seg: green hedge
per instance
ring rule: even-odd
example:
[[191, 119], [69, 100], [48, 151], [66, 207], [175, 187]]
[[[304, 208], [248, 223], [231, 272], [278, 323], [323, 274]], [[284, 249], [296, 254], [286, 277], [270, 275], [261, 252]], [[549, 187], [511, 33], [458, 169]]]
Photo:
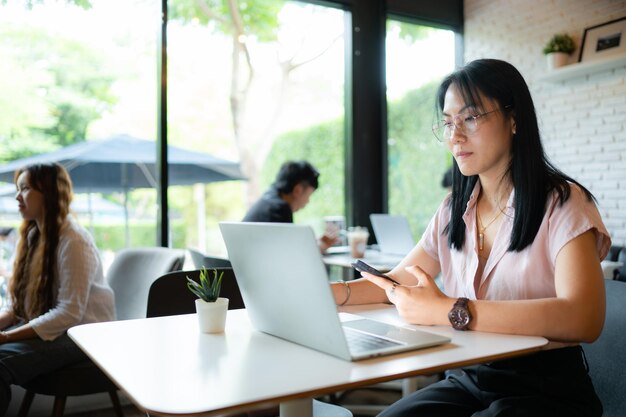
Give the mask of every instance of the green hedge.
[[[451, 163], [451, 158], [445, 145], [435, 139], [431, 130], [435, 107], [435, 94], [438, 83], [432, 82], [410, 92], [401, 99], [388, 105], [389, 145], [388, 149], [389, 177], [389, 207], [391, 213], [408, 216], [415, 237], [419, 238], [445, 195], [447, 191], [440, 186], [442, 176]], [[327, 215], [344, 215], [344, 123], [342, 118], [298, 131], [289, 132], [277, 138], [262, 170], [261, 183], [266, 186], [272, 183], [281, 164], [287, 160], [307, 159], [321, 172], [319, 189], [312, 197], [308, 206], [295, 214], [295, 222], [311, 222]]]
[[[92, 232], [97, 246], [100, 251], [110, 250], [117, 251], [122, 248], [126, 247], [125, 236], [125, 225], [94, 225], [93, 228], [86, 226], [90, 232]], [[129, 227], [130, 241], [129, 247], [136, 247], [155, 246], [157, 242], [156, 224], [131, 224]], [[185, 226], [182, 221], [170, 222], [170, 238], [172, 242], [172, 247], [181, 248], [185, 248]]]

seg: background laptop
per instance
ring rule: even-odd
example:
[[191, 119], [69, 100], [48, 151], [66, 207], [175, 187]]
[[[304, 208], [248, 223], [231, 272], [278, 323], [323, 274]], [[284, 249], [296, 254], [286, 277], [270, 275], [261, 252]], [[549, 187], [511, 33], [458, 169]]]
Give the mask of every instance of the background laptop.
[[[228, 252], [252, 325], [258, 330], [346, 360], [355, 360], [441, 344], [449, 342], [449, 338], [421, 331], [416, 331], [366, 319], [357, 319], [341, 324], [326, 272], [313, 230], [309, 227], [282, 223], [237, 223], [221, 222], [220, 227]], [[373, 339], [374, 347], [366, 348], [362, 346], [349, 348], [348, 343], [363, 337]]]
[[405, 216], [385, 214], [370, 214], [370, 219], [379, 248], [382, 253], [386, 254], [401, 255], [403, 256], [407, 254], [414, 248], [415, 244], [407, 218]]

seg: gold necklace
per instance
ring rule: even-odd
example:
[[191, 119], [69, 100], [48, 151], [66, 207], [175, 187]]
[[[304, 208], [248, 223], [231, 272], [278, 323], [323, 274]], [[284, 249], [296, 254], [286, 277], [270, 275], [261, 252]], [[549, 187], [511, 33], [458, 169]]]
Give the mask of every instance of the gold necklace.
[[484, 247], [484, 233], [487, 228], [492, 224], [493, 224], [498, 217], [502, 214], [502, 210], [499, 210], [498, 212], [490, 222], [485, 226], [484, 227], [482, 223], [477, 204], [476, 208], [476, 212], [479, 225], [479, 251], [483, 251]]

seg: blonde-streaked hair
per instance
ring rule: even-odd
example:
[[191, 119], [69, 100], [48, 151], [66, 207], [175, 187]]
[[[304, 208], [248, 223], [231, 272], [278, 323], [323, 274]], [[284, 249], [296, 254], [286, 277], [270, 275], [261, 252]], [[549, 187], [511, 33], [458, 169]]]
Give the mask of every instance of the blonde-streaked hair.
[[9, 285], [9, 291], [12, 303], [13, 312], [18, 319], [28, 321], [48, 311], [53, 307], [55, 302], [54, 285], [56, 278], [57, 252], [60, 230], [70, 211], [70, 204], [73, 196], [70, 176], [64, 167], [56, 163], [42, 163], [27, 166], [16, 171], [14, 178], [16, 185], [19, 176], [26, 171], [28, 185], [43, 194], [43, 220], [39, 228], [34, 220], [23, 220], [19, 230], [20, 239], [17, 249], [12, 278]]

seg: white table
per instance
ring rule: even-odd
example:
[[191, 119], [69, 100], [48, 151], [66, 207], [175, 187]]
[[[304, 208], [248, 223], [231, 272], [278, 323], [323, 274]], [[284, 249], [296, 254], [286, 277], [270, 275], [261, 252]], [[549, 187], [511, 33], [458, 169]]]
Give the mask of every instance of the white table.
[[[388, 272], [401, 262], [404, 256], [400, 255], [385, 254], [375, 249], [367, 249], [364, 257], [360, 259], [382, 272]], [[358, 258], [353, 258], [349, 252], [345, 253], [333, 253], [325, 254], [322, 258], [327, 267], [327, 268], [333, 266], [341, 268], [340, 278], [344, 280], [349, 280], [354, 279], [356, 273], [350, 264]]]
[[[431, 374], [451, 368], [519, 355], [537, 350], [547, 343], [545, 338], [455, 331], [448, 327], [427, 327], [426, 330], [449, 336], [453, 341], [442, 346], [357, 362], [349, 362], [255, 331], [250, 324], [245, 310], [230, 310], [225, 333], [218, 335], [201, 334], [198, 330], [195, 314], [187, 315], [80, 325], [69, 330], [69, 335], [126, 394], [136, 406], [152, 415], [209, 415], [231, 411], [242, 411], [263, 404], [281, 402], [281, 416], [310, 417], [311, 398], [329, 393], [386, 381], [423, 374]], [[379, 305], [350, 307], [345, 310], [391, 323], [403, 323], [392, 306]]]

